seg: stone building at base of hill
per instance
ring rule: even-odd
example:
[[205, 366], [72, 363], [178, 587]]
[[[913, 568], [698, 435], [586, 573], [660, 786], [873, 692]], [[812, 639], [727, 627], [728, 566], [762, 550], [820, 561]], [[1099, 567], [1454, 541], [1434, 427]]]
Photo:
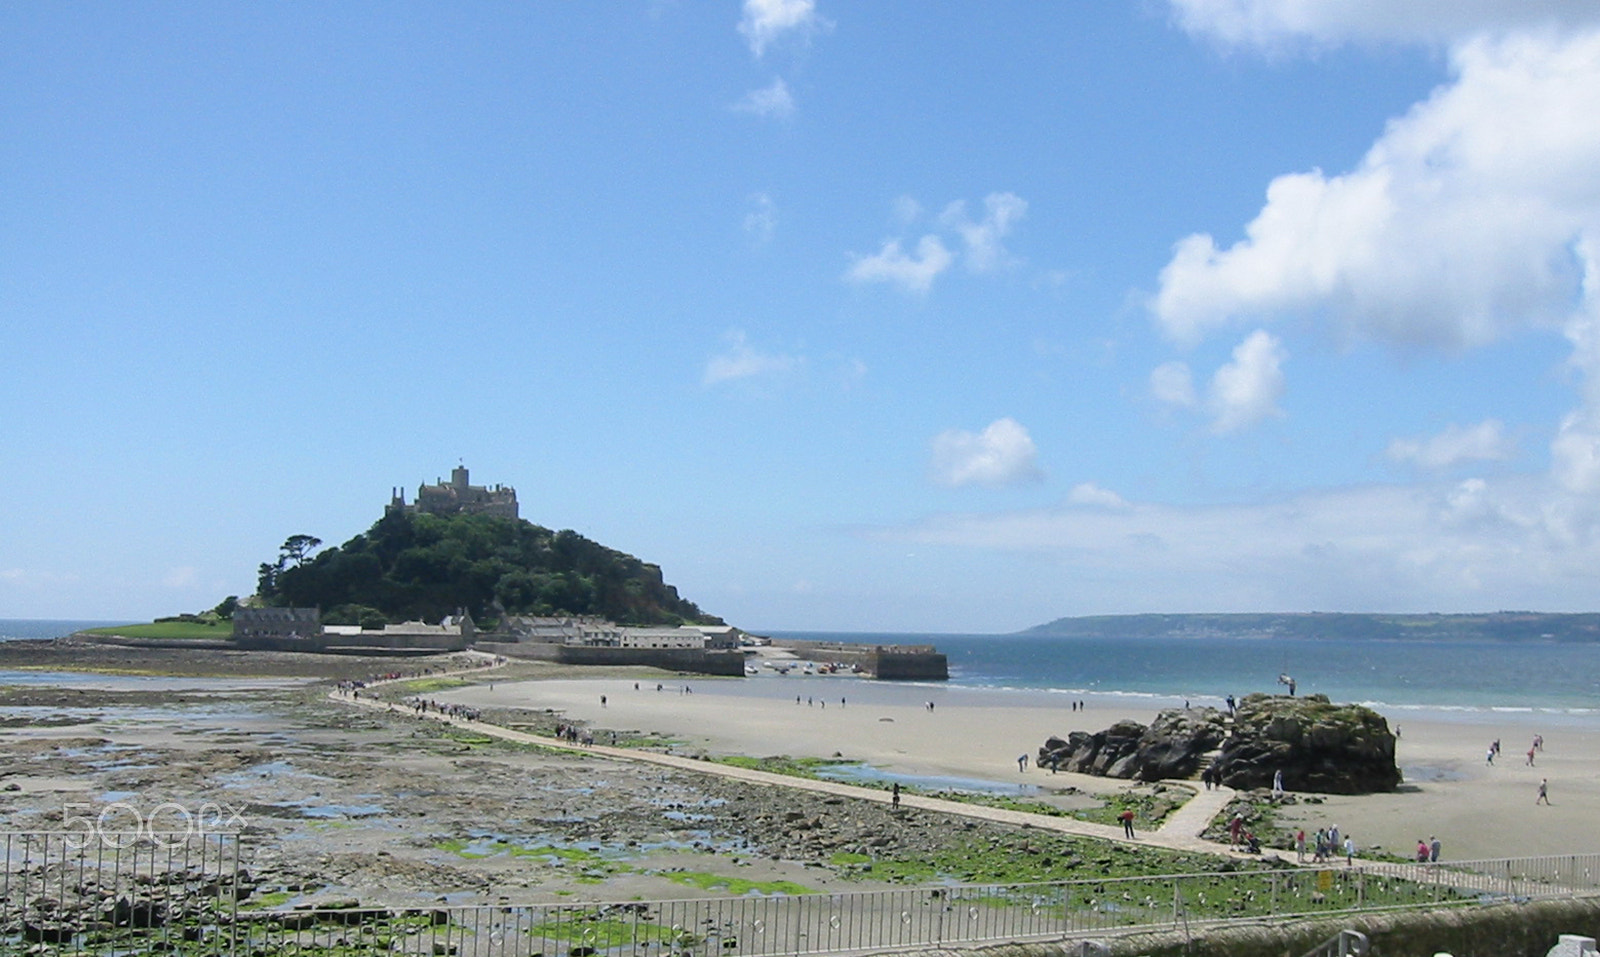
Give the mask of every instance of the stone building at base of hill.
[[379, 629], [363, 629], [358, 626], [322, 625], [318, 608], [237, 608], [233, 620], [233, 639], [238, 648], [249, 650], [321, 652], [362, 652], [400, 654], [434, 653], [463, 650], [477, 637], [474, 623], [469, 615], [451, 616], [436, 625], [415, 621], [385, 625]]

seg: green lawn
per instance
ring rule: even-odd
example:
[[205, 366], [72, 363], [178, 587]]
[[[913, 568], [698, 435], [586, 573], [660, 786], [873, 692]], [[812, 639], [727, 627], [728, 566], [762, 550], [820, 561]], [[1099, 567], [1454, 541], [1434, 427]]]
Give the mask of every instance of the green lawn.
[[112, 635], [136, 638], [169, 639], [230, 639], [232, 635], [232, 622], [203, 623], [197, 622], [158, 622], [146, 624], [112, 626], [86, 630], [91, 634]]

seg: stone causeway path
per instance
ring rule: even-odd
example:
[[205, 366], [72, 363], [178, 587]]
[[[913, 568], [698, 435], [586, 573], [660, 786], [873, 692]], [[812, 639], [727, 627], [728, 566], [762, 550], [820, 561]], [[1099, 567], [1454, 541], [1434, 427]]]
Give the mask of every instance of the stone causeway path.
[[[1200, 838], [1200, 834], [1225, 807], [1236, 792], [1225, 787], [1197, 791], [1194, 797], [1168, 816], [1156, 831], [1140, 833], [1132, 840], [1125, 837], [1121, 825], [1103, 825], [1071, 818], [977, 805], [902, 792], [900, 806], [1134, 845], [1235, 857], [1249, 856], [1226, 845]], [[429, 711], [421, 716], [504, 740], [571, 752], [658, 765], [745, 781], [757, 785], [795, 789], [883, 803], [893, 800], [887, 790], [748, 769], [679, 755], [596, 744], [588, 746]], [[378, 710], [400, 710], [397, 706], [368, 697], [348, 696], [335, 690], [328, 697], [338, 703]], [[482, 673], [486, 668], [472, 668], [469, 673]]]

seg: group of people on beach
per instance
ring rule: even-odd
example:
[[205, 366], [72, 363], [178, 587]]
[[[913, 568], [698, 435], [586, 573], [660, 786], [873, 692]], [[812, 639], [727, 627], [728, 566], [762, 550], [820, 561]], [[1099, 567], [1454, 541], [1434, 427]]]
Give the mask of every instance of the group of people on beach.
[[[561, 723], [556, 726], [555, 737], [559, 740], [588, 747], [594, 744], [593, 732], [586, 728], [571, 724]], [[613, 733], [613, 745], [616, 737]]]
[[[1346, 834], [1342, 835], [1337, 823], [1325, 828], [1318, 828], [1311, 839], [1309, 845], [1312, 851], [1311, 863], [1325, 863], [1343, 854], [1346, 858], [1347, 866], [1351, 866], [1356, 852], [1356, 846], [1352, 836]], [[1308, 844], [1308, 837], [1303, 826], [1293, 835], [1299, 863], [1305, 863]]]
[[438, 715], [470, 721], [480, 721], [481, 713], [479, 708], [457, 703], [441, 703], [435, 700], [418, 697], [403, 699], [403, 703], [418, 715], [425, 715], [431, 712]]
[[[1525, 755], [1525, 766], [1530, 767], [1536, 766], [1536, 756], [1544, 751], [1544, 740], [1542, 734], [1535, 734], [1532, 739], [1530, 747]], [[1550, 805], [1548, 779], [1542, 777], [1537, 789], [1535, 804]], [[1496, 758], [1501, 752], [1501, 741], [1497, 737], [1491, 743], [1486, 752], [1486, 765], [1493, 766]]]

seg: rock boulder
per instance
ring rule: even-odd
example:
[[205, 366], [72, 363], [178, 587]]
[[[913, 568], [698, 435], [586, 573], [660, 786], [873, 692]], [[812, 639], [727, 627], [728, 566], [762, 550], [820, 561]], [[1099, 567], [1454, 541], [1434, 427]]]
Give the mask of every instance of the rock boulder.
[[1211, 707], [1163, 710], [1150, 726], [1123, 720], [1100, 732], [1074, 731], [1065, 738], [1051, 737], [1038, 752], [1039, 767], [1146, 781], [1188, 778], [1199, 772], [1213, 751], [1212, 767], [1222, 783], [1238, 789], [1271, 788], [1276, 773], [1281, 772], [1286, 790], [1349, 794], [1391, 791], [1401, 782], [1400, 772], [1394, 761], [1394, 737], [1382, 716], [1360, 705], [1334, 705], [1323, 695], [1292, 697], [1257, 694], [1244, 697], [1230, 723], [1227, 713]]

